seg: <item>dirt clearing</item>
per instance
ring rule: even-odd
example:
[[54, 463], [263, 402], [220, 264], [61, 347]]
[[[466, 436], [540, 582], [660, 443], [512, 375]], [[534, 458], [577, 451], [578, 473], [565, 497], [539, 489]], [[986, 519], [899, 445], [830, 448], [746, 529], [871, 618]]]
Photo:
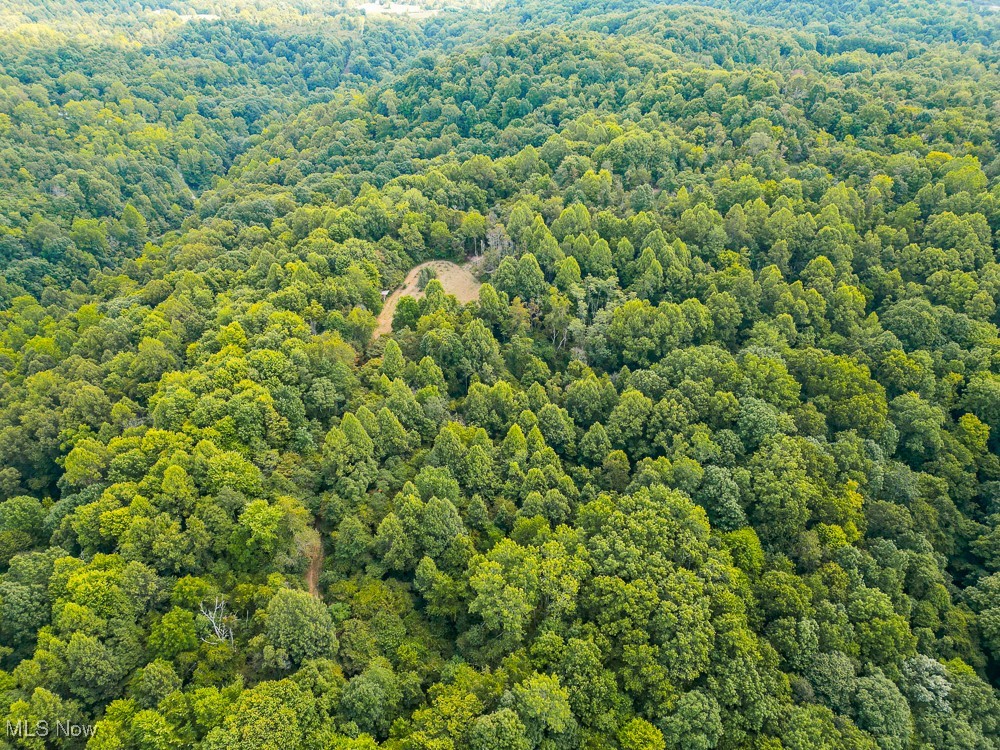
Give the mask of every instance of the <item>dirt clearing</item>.
[[481, 284], [465, 264], [461, 266], [449, 261], [435, 260], [420, 264], [412, 268], [407, 275], [403, 284], [389, 295], [379, 316], [374, 335], [377, 337], [391, 332], [393, 318], [399, 299], [404, 296], [419, 298], [423, 296], [423, 291], [418, 289], [418, 280], [421, 269], [430, 267], [434, 270], [446, 293], [454, 295], [462, 304], [477, 300]]

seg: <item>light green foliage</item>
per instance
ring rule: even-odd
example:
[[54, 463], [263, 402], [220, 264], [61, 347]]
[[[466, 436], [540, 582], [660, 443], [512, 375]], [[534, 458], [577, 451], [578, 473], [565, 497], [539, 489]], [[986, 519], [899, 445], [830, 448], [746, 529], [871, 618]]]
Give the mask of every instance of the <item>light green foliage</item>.
[[268, 603], [265, 613], [266, 621], [264, 631], [267, 641], [266, 647], [274, 650], [273, 660], [295, 666], [301, 665], [307, 659], [330, 657], [336, 653], [337, 643], [330, 615], [323, 603], [306, 592], [290, 590], [281, 590]]
[[[1000, 318], [999, 16], [985, 4], [953, 0], [636, 3], [419, 4], [427, 13], [369, 12], [352, 3], [199, 0], [196, 4], [0, 0], [0, 721], [98, 723], [90, 749], [322, 750], [1000, 749]], [[436, 262], [393, 308], [382, 299], [428, 259]], [[15, 746], [42, 747], [42, 739], [7, 738]]]

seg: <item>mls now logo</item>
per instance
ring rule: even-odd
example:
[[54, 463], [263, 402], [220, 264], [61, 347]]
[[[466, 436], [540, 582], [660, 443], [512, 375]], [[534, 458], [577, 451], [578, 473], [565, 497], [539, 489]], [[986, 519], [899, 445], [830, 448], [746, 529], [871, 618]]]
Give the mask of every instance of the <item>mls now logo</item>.
[[95, 725], [83, 724], [75, 724], [68, 721], [57, 720], [53, 728], [47, 720], [40, 720], [32, 723], [26, 720], [12, 722], [8, 720], [6, 724], [6, 733], [8, 737], [31, 738], [42, 738], [51, 736], [74, 738], [93, 737], [96, 729]]

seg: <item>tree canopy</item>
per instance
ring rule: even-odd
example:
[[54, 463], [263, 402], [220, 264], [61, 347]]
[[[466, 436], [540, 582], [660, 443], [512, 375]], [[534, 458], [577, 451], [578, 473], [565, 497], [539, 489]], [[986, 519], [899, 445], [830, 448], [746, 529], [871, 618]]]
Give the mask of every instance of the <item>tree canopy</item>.
[[[0, 721], [94, 724], [93, 738], [50, 738], [55, 747], [409, 750], [654, 750], [1000, 748], [1000, 107], [1000, 15], [988, 5], [947, 0], [652, 3], [641, 0], [359, 7], [352, 3], [0, 1]], [[423, 271], [413, 292], [385, 304], [413, 267], [431, 260], [464, 264], [483, 285], [465, 304], [446, 275]], [[42, 747], [37, 738], [6, 737], [12, 747]]]

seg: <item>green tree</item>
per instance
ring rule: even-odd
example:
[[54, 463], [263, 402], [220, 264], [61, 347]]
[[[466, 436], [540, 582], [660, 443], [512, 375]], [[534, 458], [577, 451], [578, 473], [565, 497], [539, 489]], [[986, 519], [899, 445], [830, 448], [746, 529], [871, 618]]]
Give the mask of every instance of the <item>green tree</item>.
[[271, 661], [298, 666], [308, 659], [330, 657], [337, 651], [337, 642], [330, 613], [323, 603], [306, 592], [284, 589], [275, 594], [267, 605], [264, 634], [266, 638], [265, 653], [270, 654], [273, 648], [273, 657], [267, 657]]

